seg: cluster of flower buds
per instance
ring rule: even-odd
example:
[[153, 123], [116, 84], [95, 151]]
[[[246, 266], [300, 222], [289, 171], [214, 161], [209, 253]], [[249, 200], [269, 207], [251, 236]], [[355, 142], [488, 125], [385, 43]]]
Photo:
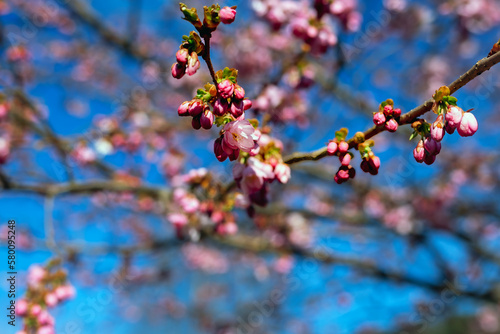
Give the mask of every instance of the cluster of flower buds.
[[364, 142], [358, 143], [358, 149], [360, 153], [362, 160], [360, 167], [365, 173], [369, 173], [372, 175], [377, 175], [380, 167], [380, 159], [373, 152], [371, 148], [375, 145], [374, 140], [370, 140], [364, 141], [364, 137], [359, 140]]
[[311, 20], [306, 17], [298, 17], [291, 21], [291, 26], [294, 36], [304, 41], [308, 45], [310, 46], [312, 53], [317, 55], [325, 53], [329, 47], [336, 45], [338, 41], [337, 36], [333, 31], [331, 26], [321, 21]]
[[390, 132], [395, 132], [397, 129], [399, 124], [398, 121], [401, 115], [401, 108], [394, 108], [393, 100], [389, 99], [382, 103], [379, 107], [379, 111], [373, 114], [373, 121], [375, 125], [379, 126], [384, 125], [385, 129]]
[[327, 154], [332, 156], [334, 155], [338, 155], [341, 165], [334, 178], [335, 182], [339, 184], [346, 182], [349, 178], [354, 178], [356, 173], [354, 168], [350, 164], [351, 160], [353, 156], [352, 153], [348, 152], [349, 148], [349, 144], [345, 140], [349, 131], [345, 128], [343, 128], [335, 133], [335, 139], [331, 140], [327, 145]]
[[176, 58], [177, 62], [172, 65], [171, 69], [171, 73], [174, 78], [179, 79], [183, 77], [186, 73], [190, 76], [194, 75], [200, 67], [199, 55], [203, 52], [204, 46], [199, 35], [195, 32], [191, 32], [189, 36], [183, 36], [184, 42], [181, 44], [179, 49], [176, 54]]
[[289, 166], [283, 162], [281, 153], [283, 148], [282, 142], [277, 139], [271, 137], [267, 134], [262, 134], [257, 142], [259, 148], [258, 152], [254, 152], [242, 154], [241, 159], [233, 168], [233, 176], [239, 187], [243, 192], [248, 202], [247, 207], [250, 216], [253, 211], [251, 204], [265, 206], [267, 203], [268, 184], [276, 180], [284, 184], [288, 182], [291, 176], [291, 171]]
[[54, 319], [47, 310], [47, 308], [52, 308], [62, 302], [75, 297], [75, 288], [67, 282], [67, 276], [66, 272], [59, 268], [60, 261], [56, 260], [52, 260], [44, 267], [37, 265], [32, 265], [29, 269], [27, 277], [28, 285], [28, 289], [25, 298], [19, 300], [16, 304], [16, 314], [25, 318], [25, 322], [24, 329], [18, 332], [18, 334], [34, 333], [43, 334], [51, 334], [55, 333], [54, 327], [55, 323]]
[[[194, 236], [199, 234], [198, 230], [212, 226], [217, 234], [224, 235], [233, 234], [237, 232], [234, 215], [223, 208], [229, 205], [225, 198], [218, 202], [211, 200], [211, 196], [220, 186], [212, 176], [205, 168], [190, 170], [188, 174], [177, 176], [173, 181], [176, 187], [173, 193], [173, 202], [176, 204], [177, 212], [170, 213], [167, 218], [175, 228], [178, 237], [182, 238], [186, 235]], [[195, 193], [202, 191], [204, 200], [200, 200]]]
[[454, 134], [455, 128], [460, 136], [465, 137], [471, 136], [478, 130], [478, 123], [475, 117], [470, 111], [464, 112], [461, 108], [456, 105], [457, 99], [449, 95], [450, 91], [448, 87], [442, 86], [433, 96], [435, 102], [432, 109], [437, 115], [437, 119], [431, 124], [421, 120], [415, 121], [412, 125], [414, 131], [410, 139], [420, 135], [421, 138], [413, 152], [415, 160], [420, 163], [424, 162], [429, 165], [433, 163], [441, 150], [441, 142], [444, 137], [445, 133]]

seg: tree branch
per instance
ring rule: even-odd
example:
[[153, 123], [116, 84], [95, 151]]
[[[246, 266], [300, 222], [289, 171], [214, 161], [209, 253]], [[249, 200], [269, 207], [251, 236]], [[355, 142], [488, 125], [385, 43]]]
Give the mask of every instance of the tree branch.
[[[478, 76], [500, 62], [500, 53], [497, 53], [492, 56], [484, 58], [479, 61], [471, 68], [448, 86], [452, 94], [464, 86]], [[309, 153], [294, 153], [289, 155], [284, 158], [285, 163], [292, 164], [309, 160], [318, 160], [327, 156], [327, 149], [325, 147]], [[434, 100], [431, 98], [419, 106], [401, 116], [399, 125], [410, 124], [418, 117], [423, 115], [431, 110]], [[365, 132], [364, 133], [365, 139], [369, 139], [382, 132], [385, 131], [384, 126], [374, 126]], [[352, 138], [348, 140], [349, 148], [353, 148], [355, 145], [354, 139]]]

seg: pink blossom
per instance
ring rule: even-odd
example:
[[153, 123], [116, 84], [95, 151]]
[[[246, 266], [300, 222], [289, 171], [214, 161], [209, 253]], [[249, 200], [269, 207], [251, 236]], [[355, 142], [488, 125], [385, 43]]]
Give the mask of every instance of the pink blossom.
[[393, 117], [395, 117], [396, 118], [401, 116], [402, 112], [400, 108], [395, 108], [397, 109], [393, 109]]
[[392, 118], [386, 122], [385, 125], [385, 129], [390, 132], [395, 132], [397, 130], [398, 126], [398, 124], [396, 120]]
[[284, 184], [288, 182], [291, 176], [291, 172], [290, 168], [287, 164], [281, 163], [274, 168], [274, 172], [276, 177], [279, 181], [280, 182]]
[[74, 297], [76, 293], [74, 287], [70, 285], [64, 285], [57, 287], [54, 292], [58, 300], [61, 301], [72, 298]]
[[264, 185], [264, 180], [271, 180], [275, 178], [272, 166], [252, 157], [247, 160], [247, 165], [241, 173], [241, 178], [240, 185], [243, 191], [247, 194], [251, 194], [261, 190]]
[[478, 123], [475, 117], [472, 113], [468, 112], [465, 112], [463, 116], [458, 128], [457, 129], [459, 135], [463, 137], [466, 137], [474, 135], [478, 128]]
[[336, 142], [332, 141], [330, 141], [327, 146], [327, 151], [329, 155], [334, 155], [336, 152], [338, 148], [338, 144]]
[[233, 83], [230, 80], [226, 79], [224, 80], [218, 84], [218, 90], [222, 98], [227, 98], [225, 99], [232, 97], [235, 88]]
[[383, 112], [378, 112], [373, 115], [373, 122], [378, 126], [384, 124], [386, 122], [386, 118]]
[[236, 10], [230, 7], [226, 7], [228, 6], [224, 7], [219, 11], [219, 15], [220, 19], [223, 24], [230, 24], [233, 22], [234, 22], [236, 14]]
[[377, 175], [380, 167], [380, 161], [379, 157], [373, 155], [367, 158], [363, 159], [360, 166], [361, 168], [364, 172], [369, 173], [373, 175]]
[[245, 120], [239, 120], [228, 123], [224, 127], [224, 133], [223, 144], [234, 150], [235, 149], [240, 149], [245, 152], [249, 152], [255, 147], [254, 141], [258, 141], [259, 137], [254, 128], [249, 121]]
[[52, 325], [54, 324], [54, 320], [52, 316], [45, 310], [41, 310], [37, 317], [38, 321], [41, 325]]

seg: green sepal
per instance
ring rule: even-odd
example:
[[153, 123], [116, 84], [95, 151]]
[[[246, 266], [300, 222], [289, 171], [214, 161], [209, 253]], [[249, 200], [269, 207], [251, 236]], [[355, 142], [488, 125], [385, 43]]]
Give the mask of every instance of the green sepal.
[[180, 10], [185, 16], [183, 19], [193, 24], [196, 28], [200, 28], [202, 25], [201, 21], [198, 16], [196, 8], [188, 8], [188, 6], [187, 5], [183, 3], [179, 3]]
[[335, 132], [335, 137], [338, 142], [344, 141], [348, 134], [348, 129], [346, 128], [341, 128], [341, 129]]

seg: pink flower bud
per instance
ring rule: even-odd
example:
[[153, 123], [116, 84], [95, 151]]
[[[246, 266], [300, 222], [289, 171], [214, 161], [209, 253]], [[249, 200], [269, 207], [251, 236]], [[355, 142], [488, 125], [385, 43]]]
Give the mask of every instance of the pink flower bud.
[[44, 299], [47, 306], [49, 307], [53, 307], [57, 305], [58, 301], [58, 300], [57, 296], [53, 293], [48, 293], [45, 297]]
[[378, 126], [384, 124], [386, 122], [386, 118], [383, 112], [378, 112], [373, 115], [373, 122]]
[[207, 110], [201, 114], [200, 120], [201, 126], [205, 129], [210, 129], [213, 125], [214, 121], [214, 117], [213, 113], [209, 110]]
[[436, 159], [436, 155], [429, 154], [425, 154], [425, 156], [424, 160], [425, 164], [430, 165], [434, 163]]
[[200, 64], [197, 53], [196, 52], [192, 52], [190, 56], [188, 61], [187, 74], [190, 76], [194, 75], [200, 67]]
[[220, 95], [224, 98], [231, 98], [234, 92], [234, 84], [229, 80], [225, 79], [220, 83], [218, 84], [218, 88]]
[[19, 316], [25, 316], [27, 312], [28, 306], [28, 304], [26, 300], [25, 299], [21, 299], [17, 301], [16, 306], [16, 314]]
[[183, 48], [177, 51], [176, 56], [177, 62], [181, 65], [185, 66], [187, 64], [189, 57], [189, 52], [187, 49]]
[[330, 141], [327, 146], [327, 151], [329, 155], [334, 155], [336, 152], [338, 148], [338, 144], [336, 142], [332, 141]]
[[219, 15], [220, 19], [223, 24], [230, 24], [234, 22], [236, 14], [236, 10], [230, 7], [226, 7], [228, 6], [224, 7], [219, 11]]
[[203, 101], [196, 99], [197, 100], [192, 100], [191, 104], [189, 106], [188, 110], [190, 115], [193, 117], [197, 116], [202, 113], [205, 108], [204, 105]]
[[436, 155], [440, 153], [441, 147], [441, 143], [436, 141], [432, 138], [431, 137], [427, 137], [424, 141], [424, 144], [425, 152], [426, 150], [429, 155]]
[[192, 121], [192, 125], [193, 129], [198, 130], [201, 128], [201, 115], [200, 115], [193, 117]]
[[235, 84], [234, 87], [234, 96], [236, 99], [243, 100], [245, 96], [245, 92], [243, 88], [237, 84]]
[[243, 110], [245, 111], [251, 108], [252, 106], [252, 101], [247, 99], [245, 100], [243, 100]]
[[392, 115], [393, 111], [393, 107], [390, 105], [386, 105], [383, 110], [383, 114], [387, 117], [391, 115]]
[[380, 165], [380, 159], [376, 156], [371, 156], [371, 157], [363, 159], [360, 166], [363, 171], [367, 173], [369, 173], [373, 175], [377, 175]]
[[291, 176], [291, 171], [289, 166], [283, 163], [279, 163], [274, 169], [274, 173], [279, 182], [283, 183], [284, 184], [288, 182]]
[[230, 161], [234, 161], [238, 159], [240, 151], [239, 149], [234, 149], [229, 155], [228, 153], [228, 157]]
[[244, 110], [244, 106], [243, 101], [233, 101], [230, 108], [230, 113], [236, 118], [240, 117], [243, 114]]
[[351, 159], [351, 155], [348, 153], [344, 153], [339, 156], [339, 161], [340, 161], [342, 166], [348, 166], [350, 163]]
[[345, 141], [341, 141], [338, 145], [338, 150], [340, 154], [345, 153], [347, 152], [349, 148], [349, 144]]
[[397, 130], [398, 126], [398, 124], [396, 120], [395, 119], [391, 119], [385, 123], [385, 129], [390, 132], [395, 132]]
[[185, 74], [186, 70], [185, 66], [182, 65], [178, 63], [174, 63], [171, 68], [171, 73], [174, 78], [178, 79], [182, 78]]
[[190, 115], [189, 110], [189, 108], [191, 101], [185, 101], [179, 106], [178, 111], [178, 115], [181, 116], [188, 116]]
[[213, 107], [213, 113], [218, 116], [222, 116], [228, 112], [229, 111], [229, 107], [228, 103], [226, 99], [225, 99], [220, 98], [216, 100]]
[[443, 125], [443, 117], [441, 114], [436, 121], [431, 125], [430, 130], [430, 134], [433, 139], [438, 142], [439, 142], [443, 139], [445, 131]]
[[396, 118], [401, 116], [402, 112], [400, 108], [395, 108], [397, 109], [393, 109], [393, 117], [395, 117]]
[[447, 122], [445, 127], [445, 131], [449, 134], [453, 134], [456, 128], [452, 126]]
[[228, 156], [224, 150], [223, 151], [222, 142], [222, 138], [220, 137], [216, 139], [214, 143], [214, 152], [217, 159], [221, 162], [225, 161], [226, 160]]
[[42, 309], [40, 305], [36, 304], [31, 307], [30, 312], [33, 316], [37, 316], [41, 313]]
[[448, 108], [447, 113], [446, 111], [445, 119], [448, 125], [452, 128], [457, 128], [459, 125], [462, 119], [464, 113], [462, 109], [456, 106], [449, 105]]
[[418, 143], [416, 148], [414, 149], [413, 154], [415, 159], [418, 163], [422, 163], [424, 160], [425, 156], [424, 141], [422, 140], [421, 139]]
[[472, 113], [468, 112], [465, 112], [463, 116], [458, 128], [457, 129], [460, 136], [465, 137], [471, 136], [474, 135], [478, 128], [478, 123], [475, 117]]

